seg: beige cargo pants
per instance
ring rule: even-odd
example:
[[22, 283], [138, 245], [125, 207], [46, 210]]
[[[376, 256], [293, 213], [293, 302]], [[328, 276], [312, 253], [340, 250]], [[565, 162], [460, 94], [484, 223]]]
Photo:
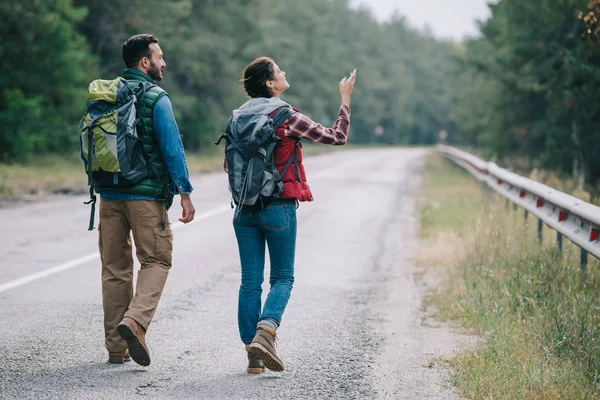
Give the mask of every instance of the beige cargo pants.
[[[173, 237], [164, 202], [138, 200], [110, 201], [101, 199], [99, 211], [100, 217], [99, 230], [99, 248], [102, 265], [102, 294], [104, 314], [105, 345], [109, 352], [121, 352], [127, 348], [126, 342], [119, 336], [116, 328], [124, 316], [130, 317], [147, 330], [155, 312], [165, 284], [172, 261]], [[133, 233], [137, 257], [141, 265], [137, 278], [135, 295], [133, 291], [133, 264], [131, 236], [129, 232]]]

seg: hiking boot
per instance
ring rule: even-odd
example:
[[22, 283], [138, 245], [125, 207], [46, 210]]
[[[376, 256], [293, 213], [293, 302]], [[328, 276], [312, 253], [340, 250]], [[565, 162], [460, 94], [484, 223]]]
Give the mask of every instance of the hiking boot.
[[259, 357], [263, 362], [266, 368], [270, 370], [279, 372], [284, 370], [284, 365], [277, 355], [275, 348], [275, 331], [269, 327], [259, 326], [256, 334], [250, 346], [248, 351]]
[[150, 357], [148, 349], [145, 342], [145, 333], [142, 327], [135, 321], [129, 317], [125, 317], [117, 327], [117, 331], [122, 338], [127, 342], [128, 350], [132, 359], [140, 365], [145, 366], [150, 365]]
[[260, 374], [264, 372], [265, 368], [264, 364], [256, 354], [250, 352], [248, 347], [246, 347], [248, 362], [247, 372], [253, 374]]
[[109, 363], [118, 364], [124, 364], [122, 363], [131, 361], [131, 358], [128, 350], [126, 350], [122, 352], [109, 352], [109, 357], [108, 361]]

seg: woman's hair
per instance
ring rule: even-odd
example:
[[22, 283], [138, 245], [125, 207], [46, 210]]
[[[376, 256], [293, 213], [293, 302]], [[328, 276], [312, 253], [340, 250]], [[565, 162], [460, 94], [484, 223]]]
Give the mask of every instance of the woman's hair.
[[242, 79], [243, 85], [246, 92], [251, 98], [263, 97], [268, 98], [272, 97], [272, 94], [266, 84], [267, 81], [274, 79], [274, 73], [273, 60], [268, 57], [259, 57], [252, 62], [245, 68]]

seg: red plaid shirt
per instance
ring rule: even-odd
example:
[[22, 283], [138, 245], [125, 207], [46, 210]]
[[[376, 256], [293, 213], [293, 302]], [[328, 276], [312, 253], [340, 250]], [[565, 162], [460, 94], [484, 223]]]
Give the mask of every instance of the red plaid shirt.
[[284, 127], [286, 136], [296, 137], [300, 139], [306, 139], [314, 142], [331, 145], [343, 145], [346, 143], [350, 122], [350, 108], [344, 105], [340, 107], [338, 116], [334, 128], [328, 128], [311, 120], [311, 119], [299, 112], [293, 113], [285, 122]]
[[[306, 139], [314, 142], [331, 145], [343, 145], [347, 142], [347, 137], [350, 124], [350, 108], [344, 105], [340, 107], [338, 117], [334, 128], [327, 128], [322, 125], [311, 120], [311, 119], [299, 112], [293, 114], [284, 122], [284, 128], [286, 136], [296, 137], [300, 139]], [[224, 159], [223, 167], [226, 173], [228, 169], [226, 159]]]

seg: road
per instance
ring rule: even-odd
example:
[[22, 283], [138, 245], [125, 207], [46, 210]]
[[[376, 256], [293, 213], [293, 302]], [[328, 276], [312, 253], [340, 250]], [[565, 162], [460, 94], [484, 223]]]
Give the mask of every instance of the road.
[[123, 399], [147, 398], [166, 399], [457, 399], [457, 395], [447, 382], [448, 371], [430, 364], [438, 357], [452, 354], [457, 342], [452, 333], [423, 322], [423, 287], [418, 281], [413, 258], [417, 243], [417, 201], [425, 150], [415, 149], [337, 151], [304, 159], [315, 201], [299, 207], [295, 286], [278, 334], [278, 351], [287, 368], [283, 373], [268, 372], [257, 376], [245, 374], [246, 356], [237, 334], [236, 311], [240, 271], [225, 173], [204, 174], [193, 178], [196, 221], [184, 226], [176, 222], [181, 209], [176, 203], [169, 213], [174, 226], [174, 253], [173, 266], [158, 310], [146, 338], [152, 355], [152, 366], [145, 368], [132, 363], [117, 365], [107, 364], [103, 340], [99, 261], [96, 248], [97, 232], [87, 232], [89, 207], [84, 205], [85, 196], [61, 197], [38, 203], [0, 209], [0, 398]]

